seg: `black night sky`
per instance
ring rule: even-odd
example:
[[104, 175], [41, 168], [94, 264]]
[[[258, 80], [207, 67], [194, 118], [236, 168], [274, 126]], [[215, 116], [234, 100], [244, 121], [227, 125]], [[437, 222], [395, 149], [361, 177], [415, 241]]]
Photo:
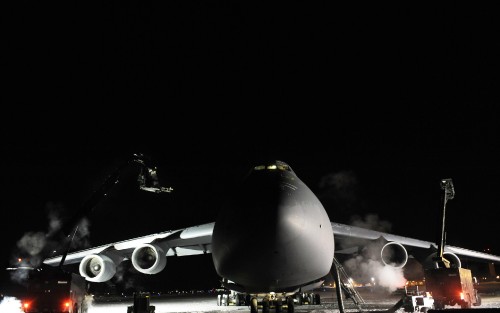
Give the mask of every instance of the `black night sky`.
[[[106, 1], [97, 7], [84, 3], [47, 3], [19, 4], [2, 10], [4, 25], [2, 72], [3, 80], [1, 142], [2, 163], [1, 232], [5, 242], [0, 261], [4, 269], [19, 252], [15, 244], [28, 232], [48, 232], [50, 219], [69, 218], [108, 175], [134, 153], [146, 153], [158, 167], [161, 183], [174, 188], [172, 194], [149, 194], [136, 189], [134, 168], [122, 172], [120, 182], [92, 212], [87, 240], [94, 245], [213, 221], [233, 190], [251, 167], [262, 160], [277, 159], [287, 162], [322, 201], [332, 220], [348, 224], [354, 216], [373, 214], [392, 225], [391, 233], [434, 241], [441, 207], [439, 179], [452, 177], [457, 195], [447, 206], [447, 243], [479, 251], [488, 248], [500, 256], [497, 231], [500, 158], [499, 99], [497, 13], [487, 6], [370, 4], [340, 5], [327, 2], [290, 2], [280, 5], [228, 2], [169, 1], [160, 3]], [[169, 259], [163, 277], [165, 289], [209, 287], [218, 281], [209, 256]], [[9, 285], [4, 274], [1, 287]]]

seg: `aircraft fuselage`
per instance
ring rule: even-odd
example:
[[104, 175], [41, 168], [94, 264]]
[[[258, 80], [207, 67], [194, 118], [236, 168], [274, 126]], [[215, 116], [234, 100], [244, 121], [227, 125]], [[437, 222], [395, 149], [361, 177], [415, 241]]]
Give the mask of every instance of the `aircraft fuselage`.
[[334, 251], [334, 237], [329, 217], [321, 203], [311, 190], [299, 179], [287, 164], [279, 161], [270, 164], [254, 167], [238, 191], [231, 206], [223, 208], [214, 226], [212, 241], [212, 255], [215, 268], [219, 276], [233, 282], [246, 292], [282, 292], [296, 290], [300, 287], [321, 279], [328, 274], [332, 266]]

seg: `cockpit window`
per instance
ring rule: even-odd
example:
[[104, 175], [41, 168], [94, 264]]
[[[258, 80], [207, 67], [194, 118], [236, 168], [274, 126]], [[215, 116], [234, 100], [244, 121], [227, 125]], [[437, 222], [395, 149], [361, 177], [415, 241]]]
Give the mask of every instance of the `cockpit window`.
[[275, 162], [277, 163], [273, 163], [266, 165], [259, 165], [254, 167], [254, 170], [263, 170], [265, 169], [270, 170], [274, 170], [291, 171], [291, 168], [286, 164], [282, 162]]

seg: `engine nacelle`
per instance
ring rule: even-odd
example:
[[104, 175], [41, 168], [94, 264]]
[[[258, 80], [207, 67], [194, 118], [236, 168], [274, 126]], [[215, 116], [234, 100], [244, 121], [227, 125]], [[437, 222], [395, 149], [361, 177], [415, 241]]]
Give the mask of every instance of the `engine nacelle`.
[[116, 265], [114, 261], [109, 257], [105, 255], [100, 255], [92, 254], [84, 257], [80, 263], [79, 268], [80, 275], [86, 278], [86, 280], [93, 282], [104, 282], [109, 280], [115, 275], [116, 271]]
[[[461, 266], [461, 262], [458, 256], [452, 252], [448, 252], [444, 251], [443, 253], [443, 257], [450, 262], [450, 267], [453, 268], [460, 268]], [[439, 268], [439, 263], [435, 260], [433, 259], [437, 256], [437, 252], [433, 253], [432, 253], [425, 259], [424, 263], [424, 267], [428, 269], [435, 269]]]
[[134, 268], [140, 272], [147, 274], [157, 274], [165, 268], [167, 260], [166, 258], [166, 254], [162, 248], [154, 244], [143, 244], [137, 247], [136, 247], [132, 254], [131, 260]]
[[388, 242], [382, 246], [380, 254], [382, 262], [386, 265], [389, 265], [394, 267], [401, 268], [405, 266], [408, 260], [408, 254], [406, 248], [402, 244], [395, 242]]

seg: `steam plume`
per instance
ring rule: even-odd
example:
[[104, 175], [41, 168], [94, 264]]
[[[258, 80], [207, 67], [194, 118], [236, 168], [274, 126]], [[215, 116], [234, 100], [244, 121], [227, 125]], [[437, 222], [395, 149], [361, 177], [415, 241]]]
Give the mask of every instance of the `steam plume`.
[[[46, 204], [48, 223], [47, 232], [39, 231], [27, 231], [16, 243], [17, 250], [11, 258], [10, 263], [16, 270], [10, 273], [11, 280], [22, 285], [28, 277], [29, 269], [39, 267], [47, 256], [58, 248], [57, 254], [61, 254], [65, 252], [61, 249], [62, 238], [58, 238], [57, 233], [61, 228], [62, 224], [61, 215], [63, 211], [62, 205], [50, 202]], [[79, 222], [77, 230], [70, 246], [74, 249], [86, 248], [90, 246], [89, 235], [90, 237], [90, 224], [88, 220], [84, 218]]]
[[[363, 190], [360, 186], [359, 180], [354, 171], [345, 170], [323, 176], [319, 183], [320, 192], [320, 198], [331, 219], [336, 221], [349, 223], [350, 225], [382, 232], [391, 232], [391, 224], [387, 221], [381, 220], [377, 215], [372, 213], [362, 216], [357, 212], [362, 212], [366, 211], [366, 205], [361, 195]], [[359, 282], [370, 283], [386, 288], [390, 291], [403, 286], [406, 282], [403, 273], [403, 269], [381, 263], [380, 254], [383, 242], [368, 242], [362, 239], [350, 238], [335, 243], [342, 249], [358, 247], [358, 254], [344, 262], [344, 266], [347, 272], [351, 275], [353, 279]]]
[[[340, 243], [342, 247], [362, 246], [362, 248], [356, 256], [344, 262], [344, 266], [356, 281], [374, 284], [378, 286], [386, 288], [390, 292], [394, 291], [398, 288], [404, 286], [406, 282], [403, 269], [382, 263], [380, 259], [381, 250], [384, 242], [380, 241], [372, 241], [367, 244], [364, 240], [354, 239], [352, 240], [345, 240]], [[355, 215], [351, 220], [351, 225], [384, 232], [389, 232], [392, 226], [388, 221], [380, 220], [378, 216], [374, 214], [368, 214], [363, 218]]]

